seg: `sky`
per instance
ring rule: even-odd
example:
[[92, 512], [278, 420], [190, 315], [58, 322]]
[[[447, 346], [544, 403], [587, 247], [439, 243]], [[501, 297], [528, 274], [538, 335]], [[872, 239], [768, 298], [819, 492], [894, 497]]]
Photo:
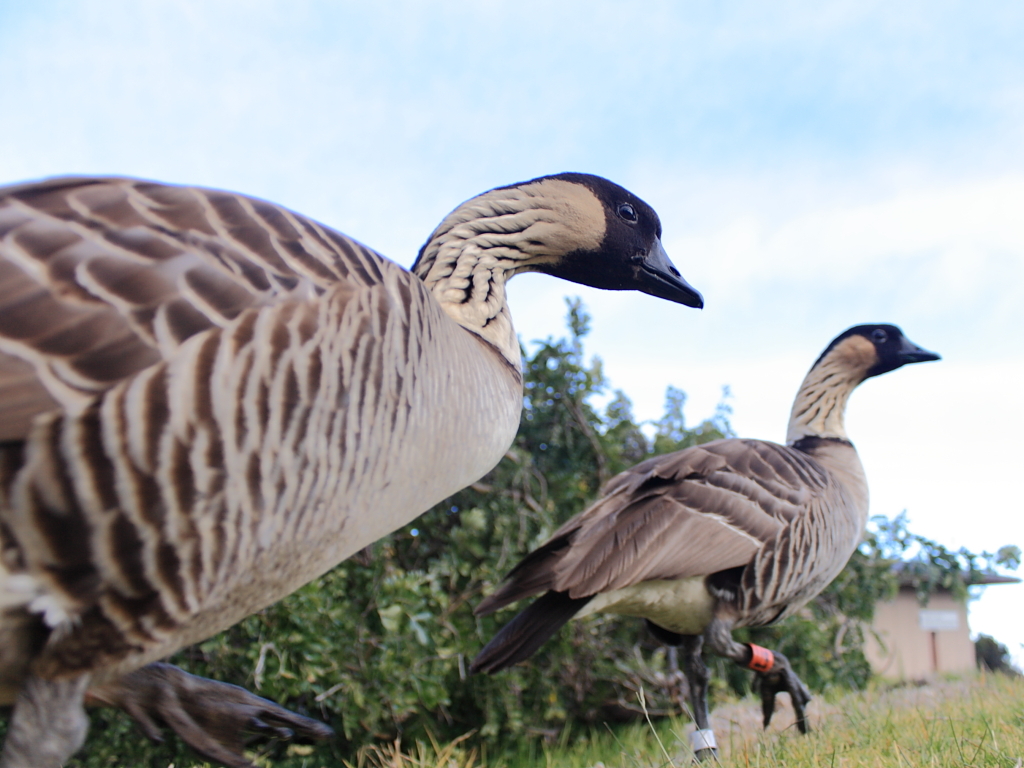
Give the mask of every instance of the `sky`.
[[[946, 2], [643, 2], [354, 2], [177, 0], [78, 2], [0, 0], [0, 184], [62, 174], [117, 174], [230, 189], [273, 200], [334, 226], [407, 267], [434, 226], [458, 203], [489, 188], [561, 171], [599, 173], [651, 202], [662, 218], [666, 251], [707, 302], [701, 313], [634, 293], [606, 293], [536, 275], [517, 276], [508, 290], [515, 324], [524, 342], [564, 332], [565, 296], [581, 296], [595, 319], [586, 349], [600, 357], [612, 386], [627, 392], [640, 419], [658, 418], [669, 383], [689, 392], [687, 416], [693, 423], [711, 415], [725, 385], [731, 389], [732, 423], [739, 435], [782, 441], [792, 398], [807, 368], [831, 339], [851, 324], [897, 323], [913, 341], [944, 356], [942, 362], [911, 366], [868, 382], [852, 396], [846, 424], [870, 478], [873, 514], [907, 513], [913, 530], [950, 546], [980, 550], [1024, 543], [1024, 332], [1024, 4], [1006, 0], [977, 5]], [[971, 606], [972, 631], [992, 634], [1022, 659], [1024, 585], [990, 587]]]

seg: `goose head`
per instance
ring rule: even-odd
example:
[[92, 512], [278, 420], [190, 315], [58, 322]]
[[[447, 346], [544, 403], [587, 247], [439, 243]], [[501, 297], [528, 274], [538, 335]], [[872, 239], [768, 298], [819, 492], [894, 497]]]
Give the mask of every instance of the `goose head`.
[[940, 355], [921, 348], [909, 340], [898, 326], [888, 324], [866, 324], [852, 327], [835, 338], [814, 364], [816, 368], [828, 358], [832, 358], [834, 366], [844, 369], [849, 377], [860, 383], [868, 378], [889, 372], [907, 364], [940, 360]]
[[485, 296], [484, 288], [494, 289], [494, 280], [503, 282], [518, 272], [537, 271], [578, 283], [608, 290], [636, 290], [691, 307], [703, 307], [702, 295], [686, 282], [669, 259], [661, 243], [662, 224], [652, 207], [624, 188], [601, 177], [579, 173], [561, 173], [491, 190], [463, 203], [444, 219], [423, 247], [412, 269], [432, 290], [459, 291], [458, 300], [463, 303]]
[[889, 324], [866, 324], [852, 327], [833, 339], [808, 372], [794, 402], [787, 434], [787, 443], [792, 445], [806, 437], [848, 440], [844, 425], [845, 408], [849, 396], [856, 387], [867, 379], [913, 363], [940, 360], [940, 355], [921, 348], [909, 340], [897, 326]]
[[562, 239], [562, 257], [549, 261], [539, 259], [532, 268], [570, 281], [606, 290], [636, 290], [694, 308], [703, 308], [702, 295], [689, 285], [669, 259], [661, 243], [662, 227], [659, 217], [652, 207], [628, 190], [601, 177], [576, 173], [566, 173], [534, 181], [549, 195], [563, 197], [567, 223], [573, 221], [571, 231], [577, 240]]

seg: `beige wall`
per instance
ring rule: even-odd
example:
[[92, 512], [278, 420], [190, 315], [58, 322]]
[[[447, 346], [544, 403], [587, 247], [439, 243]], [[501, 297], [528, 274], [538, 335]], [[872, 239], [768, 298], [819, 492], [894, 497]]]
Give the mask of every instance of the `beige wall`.
[[[883, 640], [884, 646], [868, 635], [865, 651], [874, 672], [884, 677], [897, 680], [924, 680], [937, 674], [965, 672], [975, 669], [974, 648], [969, 636], [966, 604], [953, 598], [947, 591], [934, 594], [923, 610], [926, 629], [921, 629], [922, 609], [912, 589], [904, 587], [893, 602], [877, 604], [873, 627]], [[957, 626], [954, 630], [951, 626], [954, 620]]]

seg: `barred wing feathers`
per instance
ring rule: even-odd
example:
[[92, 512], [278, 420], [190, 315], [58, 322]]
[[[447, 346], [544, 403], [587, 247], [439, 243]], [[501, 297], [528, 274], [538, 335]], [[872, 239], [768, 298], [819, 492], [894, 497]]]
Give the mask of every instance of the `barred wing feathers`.
[[279, 206], [237, 194], [124, 179], [64, 178], [0, 189], [0, 441], [25, 438], [32, 416], [59, 405], [75, 413], [95, 395], [158, 361], [170, 359], [185, 340], [206, 329], [225, 326], [246, 309], [319, 294], [343, 281], [364, 288], [381, 282], [381, 257], [357, 242]]
[[544, 546], [527, 556], [509, 575], [507, 583], [479, 605], [477, 612], [484, 615], [525, 597], [553, 589], [576, 599], [609, 592], [649, 580], [671, 580], [705, 575], [747, 564], [828, 492], [829, 480], [820, 466], [799, 451], [757, 440], [725, 439], [647, 460], [609, 480], [599, 501], [561, 527]]

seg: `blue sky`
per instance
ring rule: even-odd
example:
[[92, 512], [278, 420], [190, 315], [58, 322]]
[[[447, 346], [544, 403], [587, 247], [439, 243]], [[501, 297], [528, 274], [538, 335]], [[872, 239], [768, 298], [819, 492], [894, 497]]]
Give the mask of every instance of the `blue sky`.
[[[641, 418], [655, 418], [669, 382], [689, 391], [692, 420], [710, 414], [724, 384], [733, 388], [734, 424], [742, 435], [782, 440], [790, 401], [805, 370], [831, 338], [850, 324], [895, 321], [915, 341], [944, 355], [942, 363], [912, 367], [868, 383], [852, 399], [848, 425], [868, 470], [875, 512], [892, 515], [907, 507], [914, 529], [952, 546], [993, 549], [1005, 543], [1024, 544], [1020, 486], [1024, 405], [1024, 5], [1010, 1], [976, 5], [942, 2], [615, 3], [611, 2], [366, 3], [288, 2], [67, 2], [0, 0], [0, 66], [6, 74], [0, 112], [0, 183], [68, 173], [125, 174], [239, 190], [283, 203], [349, 233], [406, 266], [440, 218], [462, 200], [491, 187], [565, 169], [600, 173], [632, 189], [661, 212], [669, 256], [708, 301], [701, 314], [632, 294], [606, 294], [531, 275], [514, 280], [510, 292], [515, 323], [525, 341], [562, 331], [565, 295], [582, 295], [595, 317], [588, 349], [601, 356], [612, 383], [632, 396]], [[1018, 649], [1024, 641], [1024, 587], [993, 587], [973, 607], [972, 624]]]

